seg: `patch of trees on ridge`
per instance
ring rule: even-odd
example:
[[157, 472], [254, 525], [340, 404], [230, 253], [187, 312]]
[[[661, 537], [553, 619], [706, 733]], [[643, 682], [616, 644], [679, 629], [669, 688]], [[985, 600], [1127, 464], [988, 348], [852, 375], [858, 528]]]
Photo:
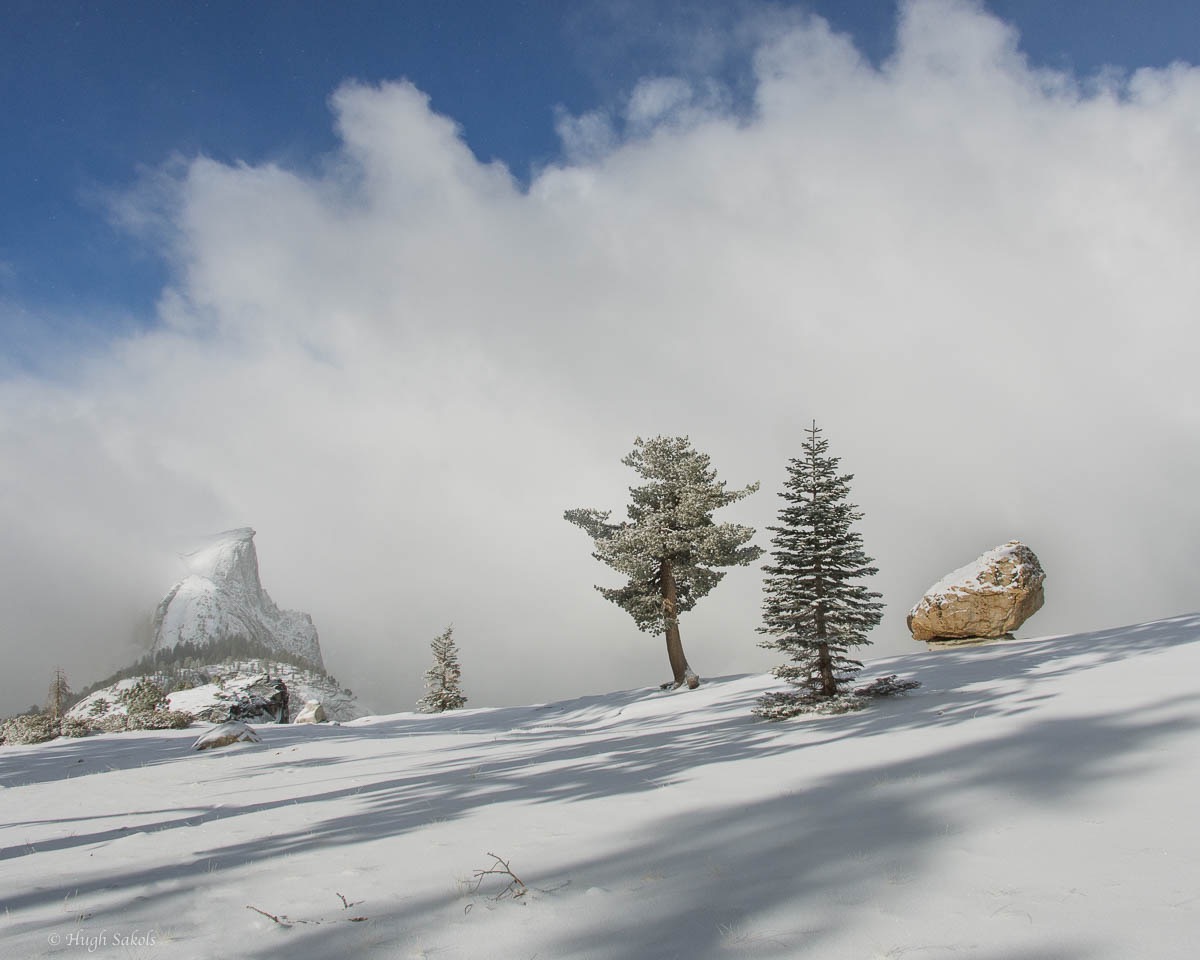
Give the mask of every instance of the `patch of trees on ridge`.
[[340, 688], [341, 684], [321, 666], [300, 655], [271, 648], [259, 641], [240, 635], [230, 635], [199, 644], [188, 641], [149, 652], [133, 664], [86, 688], [74, 698], [73, 703], [96, 691], [125, 679], [147, 675], [155, 675], [169, 681], [168, 692], [194, 685], [191, 672], [218, 662], [244, 660], [262, 660], [268, 672], [273, 664], [285, 664], [325, 677]]

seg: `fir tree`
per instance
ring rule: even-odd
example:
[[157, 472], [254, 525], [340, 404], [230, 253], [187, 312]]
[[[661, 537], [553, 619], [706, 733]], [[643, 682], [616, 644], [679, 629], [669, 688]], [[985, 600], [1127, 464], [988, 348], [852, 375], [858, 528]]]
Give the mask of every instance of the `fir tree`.
[[630, 614], [641, 631], [664, 634], [673, 678], [664, 687], [694, 686], [700, 682], [684, 654], [678, 622], [679, 615], [690, 610], [725, 577], [718, 567], [750, 564], [762, 554], [758, 547], [747, 544], [754, 534], [753, 528], [730, 523], [714, 524], [712, 512], [742, 499], [758, 489], [757, 482], [737, 491], [727, 491], [710, 466], [710, 458], [694, 450], [687, 437], [659, 437], [648, 440], [636, 439], [633, 451], [621, 461], [648, 482], [630, 489], [629, 521], [616, 524], [607, 522], [611, 512], [580, 508], [567, 511], [564, 518], [582, 528], [595, 542], [594, 556], [628, 578], [624, 586], [616, 588], [597, 587], [601, 594]]
[[837, 474], [839, 458], [827, 456], [828, 444], [814, 422], [802, 447], [804, 456], [790, 461], [788, 478], [781, 496], [787, 504], [779, 513], [780, 526], [772, 527], [773, 562], [765, 567], [763, 625], [758, 631], [770, 637], [759, 645], [787, 653], [793, 662], [773, 669], [774, 676], [788, 681], [795, 690], [767, 694], [760, 699], [753, 712], [769, 719], [782, 719], [823, 705], [828, 707], [863, 665], [849, 656], [849, 649], [869, 643], [866, 635], [880, 621], [883, 607], [878, 593], [868, 591], [861, 581], [877, 572], [872, 560], [863, 553], [861, 536], [850, 525], [864, 515], [847, 498], [852, 474]]
[[449, 626], [431, 642], [433, 664], [425, 675], [426, 694], [417, 702], [418, 709], [423, 712], [434, 713], [462, 707], [467, 701], [460, 688], [461, 672], [458, 660], [458, 653], [453, 637], [453, 627]]
[[65, 674], [60, 667], [56, 667], [48, 690], [47, 713], [57, 733], [61, 734], [63, 716], [74, 696], [71, 690]]

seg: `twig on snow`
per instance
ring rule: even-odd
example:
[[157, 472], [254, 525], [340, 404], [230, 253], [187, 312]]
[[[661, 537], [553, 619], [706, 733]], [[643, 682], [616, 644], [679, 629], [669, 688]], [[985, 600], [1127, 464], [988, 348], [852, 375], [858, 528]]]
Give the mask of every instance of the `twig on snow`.
[[494, 875], [506, 876], [510, 879], [505, 887], [491, 899], [498, 901], [507, 896], [515, 900], [524, 896], [528, 891], [527, 885], [512, 871], [510, 863], [492, 852], [486, 854], [494, 859], [494, 863], [491, 867], [473, 872], [474, 882], [470, 889], [472, 893], [477, 892], [486, 877]]

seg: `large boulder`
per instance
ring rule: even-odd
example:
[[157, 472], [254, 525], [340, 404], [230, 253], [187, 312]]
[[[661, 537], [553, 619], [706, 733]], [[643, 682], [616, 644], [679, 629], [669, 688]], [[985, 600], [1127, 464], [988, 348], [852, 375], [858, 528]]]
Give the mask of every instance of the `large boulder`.
[[327, 722], [327, 716], [323, 706], [320, 701], [314, 700], [308, 700], [298, 714], [293, 722], [296, 724], [314, 724]]
[[986, 552], [970, 564], [952, 572], [928, 590], [908, 615], [907, 623], [915, 641], [963, 641], [997, 638], [1010, 634], [1041, 608], [1044, 602], [1043, 586], [1045, 575], [1038, 558], [1028, 546], [1014, 540]]
[[201, 750], [217, 748], [240, 742], [256, 743], [261, 742], [260, 736], [251, 728], [243, 723], [235, 721], [222, 724], [215, 727], [203, 735], [194, 742], [192, 749]]

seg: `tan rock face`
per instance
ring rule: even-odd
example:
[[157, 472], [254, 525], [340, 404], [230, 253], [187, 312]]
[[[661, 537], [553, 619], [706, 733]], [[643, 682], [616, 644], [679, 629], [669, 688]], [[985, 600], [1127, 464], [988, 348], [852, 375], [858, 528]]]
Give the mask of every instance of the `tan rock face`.
[[1045, 574], [1038, 559], [1031, 549], [1019, 541], [1011, 541], [985, 553], [970, 564], [953, 572], [932, 587], [910, 612], [907, 623], [915, 641], [928, 641], [997, 638], [1016, 630], [1043, 605]]

